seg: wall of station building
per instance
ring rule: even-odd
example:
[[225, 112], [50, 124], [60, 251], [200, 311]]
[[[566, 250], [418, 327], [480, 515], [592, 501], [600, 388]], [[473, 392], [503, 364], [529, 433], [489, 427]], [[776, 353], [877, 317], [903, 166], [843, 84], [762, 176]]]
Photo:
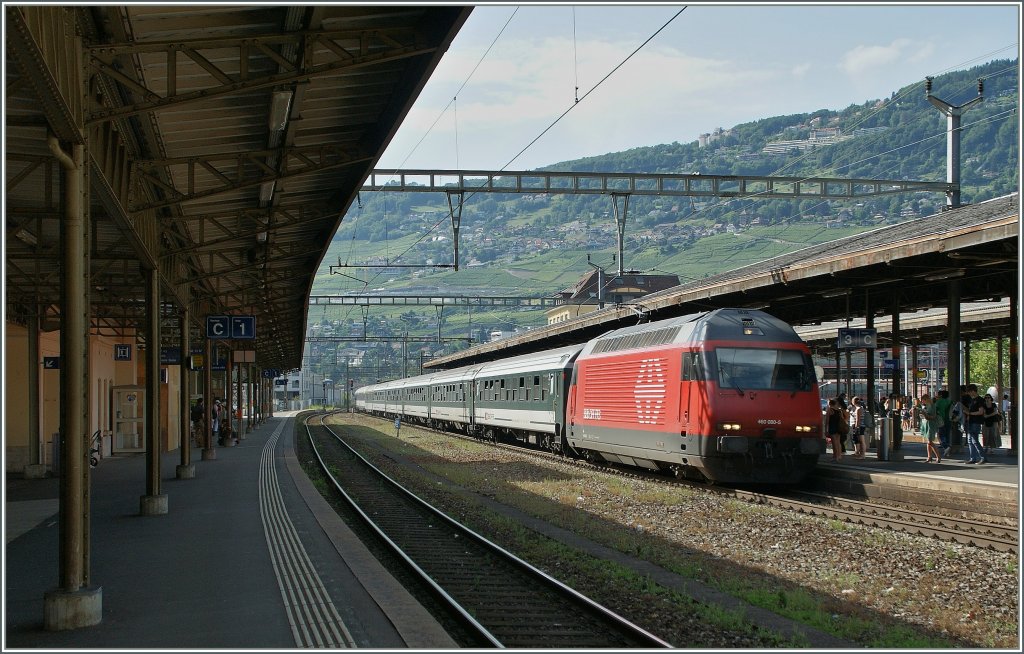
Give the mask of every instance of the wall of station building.
[[[146, 374], [143, 356], [134, 343], [134, 337], [91, 336], [90, 340], [89, 413], [89, 435], [99, 430], [103, 433], [102, 455], [111, 455], [112, 403], [112, 389], [116, 386], [145, 386]], [[29, 389], [28, 330], [23, 326], [7, 322], [5, 329], [4, 439], [6, 472], [22, 472], [30, 460], [29, 451]], [[60, 430], [60, 369], [44, 369], [43, 357], [60, 357], [60, 331], [39, 332], [39, 381], [38, 406], [40, 441], [39, 463], [53, 466], [55, 436]], [[180, 409], [181, 365], [164, 366], [167, 382], [160, 384], [159, 412], [161, 449], [167, 452], [180, 446]], [[130, 361], [114, 361], [115, 344], [132, 343], [132, 357]]]

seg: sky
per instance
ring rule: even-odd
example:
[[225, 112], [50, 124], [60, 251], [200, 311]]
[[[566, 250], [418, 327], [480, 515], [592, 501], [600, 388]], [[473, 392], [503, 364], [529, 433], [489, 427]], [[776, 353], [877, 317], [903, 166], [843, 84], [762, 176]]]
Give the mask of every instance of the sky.
[[[1019, 55], [1020, 4], [727, 4], [562, 5], [521, 3], [476, 5], [375, 168], [396, 169], [528, 170], [574, 159], [664, 143], [696, 141], [701, 134], [772, 116], [842, 108], [883, 97], [927, 77]], [[956, 105], [974, 96], [950, 97], [936, 85], [933, 94]]]

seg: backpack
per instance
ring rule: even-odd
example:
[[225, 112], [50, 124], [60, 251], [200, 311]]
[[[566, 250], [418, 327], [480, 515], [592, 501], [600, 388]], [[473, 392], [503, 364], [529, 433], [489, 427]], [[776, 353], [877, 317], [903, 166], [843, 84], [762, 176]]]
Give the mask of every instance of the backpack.
[[957, 423], [961, 423], [963, 416], [963, 406], [962, 402], [958, 401], [952, 405], [950, 412], [950, 417], [952, 422]]

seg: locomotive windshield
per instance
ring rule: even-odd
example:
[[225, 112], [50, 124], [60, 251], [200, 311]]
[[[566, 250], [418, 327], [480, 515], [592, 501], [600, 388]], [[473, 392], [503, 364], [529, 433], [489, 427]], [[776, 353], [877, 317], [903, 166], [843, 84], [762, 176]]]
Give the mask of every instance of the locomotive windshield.
[[742, 392], [746, 390], [768, 390], [801, 391], [811, 390], [815, 379], [812, 361], [809, 356], [799, 350], [784, 350], [753, 348], [717, 348], [715, 352], [718, 371], [717, 377], [720, 388], [734, 388]]

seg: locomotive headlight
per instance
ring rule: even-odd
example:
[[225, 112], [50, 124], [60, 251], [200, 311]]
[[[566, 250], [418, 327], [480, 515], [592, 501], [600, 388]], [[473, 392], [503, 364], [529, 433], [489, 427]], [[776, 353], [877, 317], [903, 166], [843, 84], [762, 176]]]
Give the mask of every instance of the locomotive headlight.
[[816, 426], [801, 425], [797, 425], [795, 429], [797, 433], [809, 433], [813, 432], [817, 430]]
[[716, 426], [721, 430], [726, 431], [738, 431], [741, 429], [741, 425], [737, 423], [720, 423]]

